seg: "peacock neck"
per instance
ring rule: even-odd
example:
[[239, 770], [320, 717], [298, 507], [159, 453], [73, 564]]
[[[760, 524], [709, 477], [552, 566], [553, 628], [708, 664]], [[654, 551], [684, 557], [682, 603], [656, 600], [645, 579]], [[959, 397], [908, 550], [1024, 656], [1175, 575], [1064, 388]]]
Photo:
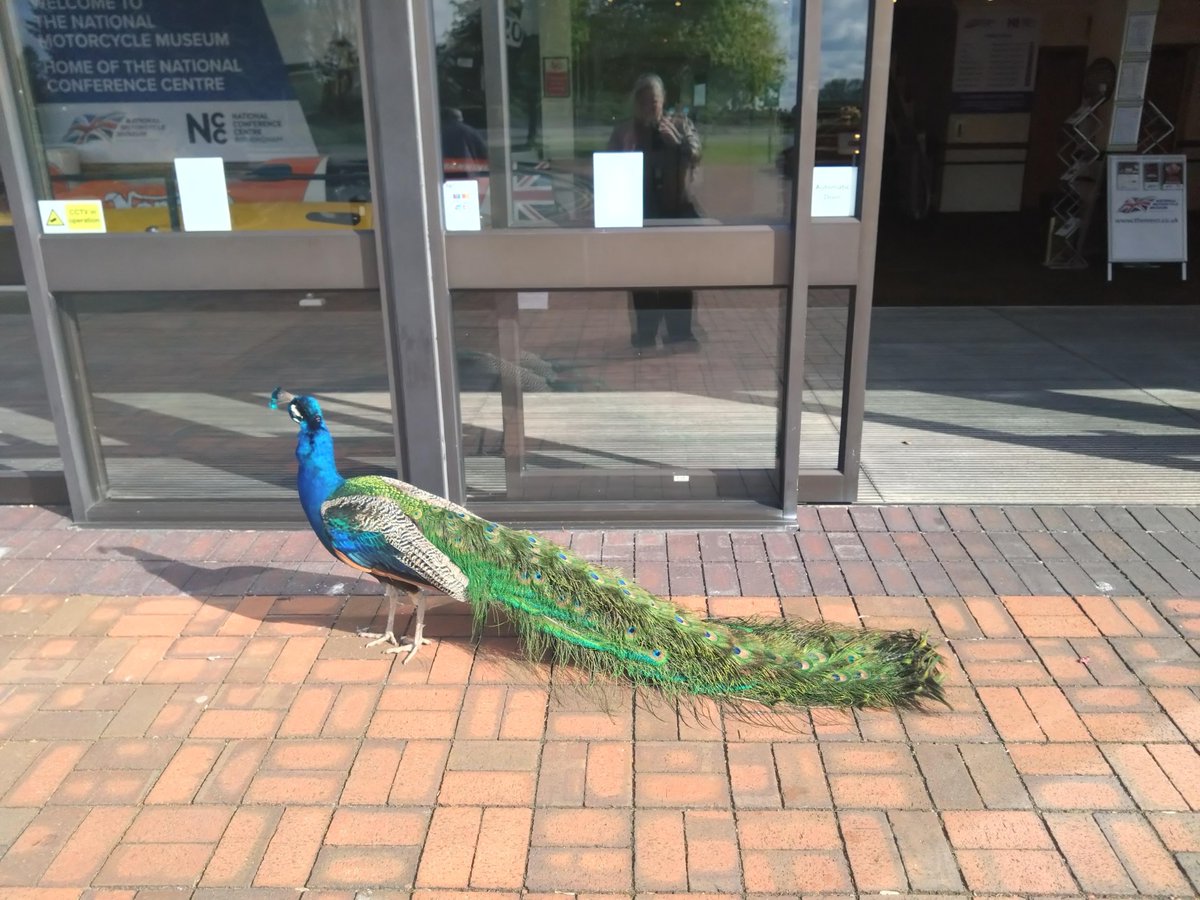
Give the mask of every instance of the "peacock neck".
[[315, 428], [307, 427], [302, 428], [298, 438], [296, 454], [299, 463], [298, 476], [298, 491], [303, 510], [314, 531], [323, 543], [328, 547], [328, 536], [321, 517], [321, 505], [344, 481], [336, 466], [331, 435], [322, 423]]

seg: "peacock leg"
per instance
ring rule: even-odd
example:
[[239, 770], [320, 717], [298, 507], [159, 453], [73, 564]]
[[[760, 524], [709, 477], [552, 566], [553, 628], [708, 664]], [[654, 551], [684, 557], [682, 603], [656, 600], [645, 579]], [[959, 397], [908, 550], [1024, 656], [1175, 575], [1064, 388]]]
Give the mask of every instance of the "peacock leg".
[[366, 647], [372, 647], [382, 643], [398, 644], [397, 640], [394, 635], [394, 621], [399, 590], [393, 585], [385, 583], [384, 591], [389, 603], [388, 616], [384, 633], [377, 635], [366, 632], [360, 632], [360, 636], [369, 637], [375, 637], [375, 639], [368, 643]]
[[401, 664], [407, 664], [417, 653], [422, 645], [432, 643], [429, 639], [423, 638], [423, 633], [425, 609], [425, 595], [414, 589], [415, 621], [414, 634], [412, 638], [405, 637], [397, 647], [389, 648], [386, 652], [397, 653], [407, 650], [407, 654]]

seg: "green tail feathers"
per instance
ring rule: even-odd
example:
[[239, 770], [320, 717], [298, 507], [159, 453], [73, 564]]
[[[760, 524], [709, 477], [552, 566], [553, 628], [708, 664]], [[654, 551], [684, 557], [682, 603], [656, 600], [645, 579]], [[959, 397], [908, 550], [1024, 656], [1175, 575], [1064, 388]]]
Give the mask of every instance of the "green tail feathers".
[[492, 608], [499, 608], [516, 626], [530, 657], [539, 659], [543, 653], [591, 673], [622, 677], [676, 696], [701, 696], [728, 701], [754, 701], [769, 706], [916, 707], [927, 701], [943, 701], [939, 654], [923, 634], [849, 629], [831, 625], [755, 619], [708, 619], [659, 599], [613, 570], [602, 568], [534, 534], [505, 528], [464, 512], [423, 505], [414, 517], [423, 534], [469, 578], [467, 594], [480, 625]]

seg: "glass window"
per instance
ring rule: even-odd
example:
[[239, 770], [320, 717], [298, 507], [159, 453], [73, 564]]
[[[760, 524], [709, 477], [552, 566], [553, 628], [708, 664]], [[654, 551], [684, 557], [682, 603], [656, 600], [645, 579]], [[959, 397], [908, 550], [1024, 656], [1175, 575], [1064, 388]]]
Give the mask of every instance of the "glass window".
[[772, 289], [498, 293], [456, 291], [452, 300], [467, 499], [631, 501], [749, 499], [776, 506], [779, 501], [778, 464], [785, 291]]
[[397, 473], [379, 296], [372, 292], [325, 292], [319, 297], [288, 293], [216, 294], [74, 294], [59, 298], [78, 327], [85, 383], [110, 499], [273, 499], [295, 497], [294, 425], [287, 416], [267, 409], [267, 399], [275, 386], [317, 395], [334, 426], [338, 462], [343, 474]]
[[821, 13], [820, 80], [812, 214], [816, 217], [837, 216], [852, 217], [857, 215], [861, 159], [860, 152], [866, 94], [866, 75], [870, 13], [870, 0], [823, 0]]
[[0, 471], [32, 472], [61, 471], [62, 465], [31, 317], [6, 190], [0, 177], [0, 384], [5, 387], [0, 403]]
[[[179, 230], [200, 223], [200, 208], [190, 200], [194, 189], [204, 201], [221, 192], [221, 171], [233, 230], [337, 229], [370, 227], [371, 211], [357, 47], [358, 20], [355, 0], [148, 0], [55, 4], [17, 0], [5, 6], [3, 28], [7, 57], [29, 106], [25, 112], [39, 200], [101, 200], [107, 231]], [[176, 159], [220, 158], [216, 182], [177, 172]]]
[[[28, 298], [23, 288], [0, 287], [0, 384], [5, 385], [0, 401], [0, 471], [31, 472], [62, 471], [62, 464], [32, 323]], [[0, 247], [11, 234], [11, 229], [0, 229]]]
[[[477, 182], [481, 227], [592, 226], [596, 222], [594, 197], [625, 188], [642, 204], [641, 218], [646, 225], [780, 223], [790, 221], [791, 189], [786, 170], [786, 148], [792, 143], [801, 30], [800, 0], [685, 0], [650, 3], [643, 0], [433, 0], [445, 178]], [[501, 98], [500, 78], [488, 70], [486, 46], [493, 33], [482, 3], [504, 3], [503, 36], [507, 68], [507, 94]], [[593, 153], [642, 153], [641, 168], [617, 189], [593, 168]], [[494, 179], [506, 163], [512, 170], [508, 186]]]
[[805, 469], [837, 469], [840, 464], [840, 445], [852, 290], [848, 288], [811, 288], [808, 295], [800, 440], [800, 468]]

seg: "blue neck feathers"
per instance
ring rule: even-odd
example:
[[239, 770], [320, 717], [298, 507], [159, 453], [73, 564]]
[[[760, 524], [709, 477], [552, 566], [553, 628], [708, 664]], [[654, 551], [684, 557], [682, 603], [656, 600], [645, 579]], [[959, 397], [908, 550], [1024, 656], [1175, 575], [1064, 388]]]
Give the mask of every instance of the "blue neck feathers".
[[297, 443], [296, 454], [299, 464], [297, 485], [301, 503], [307, 518], [314, 531], [325, 546], [329, 547], [329, 538], [321, 518], [321, 505], [345, 481], [337, 470], [333, 449], [333, 440], [325, 425], [321, 422], [314, 427], [306, 423], [301, 427]]

